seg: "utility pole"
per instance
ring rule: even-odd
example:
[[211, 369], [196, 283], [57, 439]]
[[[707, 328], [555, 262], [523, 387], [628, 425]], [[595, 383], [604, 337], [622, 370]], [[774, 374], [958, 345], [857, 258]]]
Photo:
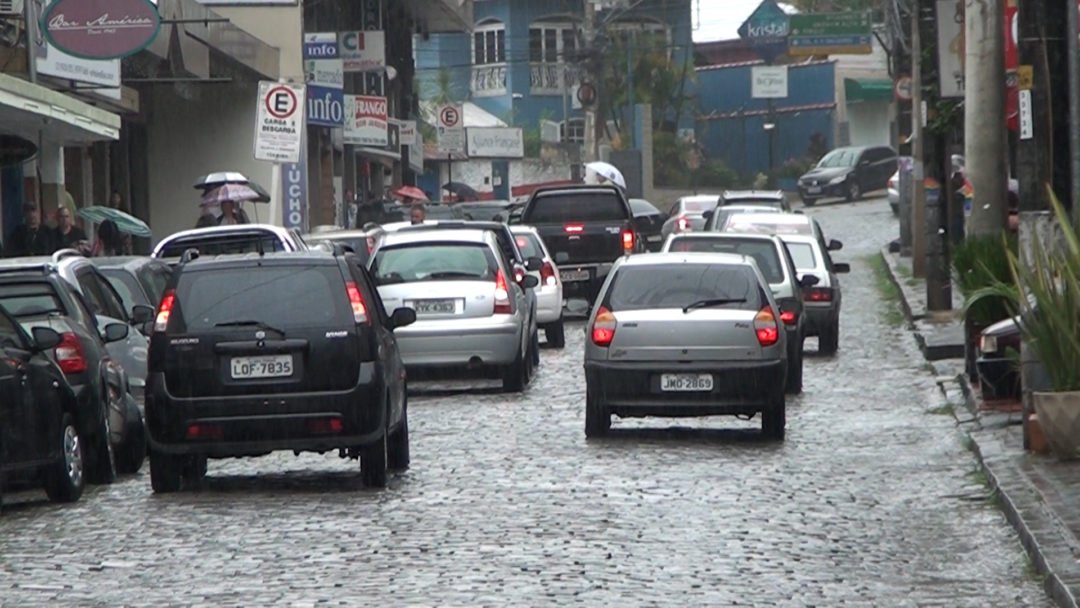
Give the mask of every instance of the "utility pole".
[[974, 199], [966, 233], [972, 236], [999, 236], [1007, 221], [1007, 145], [1005, 115], [1004, 7], [1003, 0], [968, 0], [965, 4], [965, 157], [966, 173], [974, 192]]
[[912, 125], [913, 187], [911, 223], [912, 243], [912, 275], [917, 278], [926, 278], [926, 195], [924, 179], [925, 169], [924, 147], [923, 78], [921, 19], [923, 0], [913, 0], [913, 9], [911, 15], [912, 49]]
[[[937, 184], [936, 192], [925, 194], [925, 228], [927, 254], [926, 291], [928, 311], [949, 311], [952, 307], [951, 275], [948, 255], [947, 220], [948, 202], [951, 198], [948, 175], [945, 125], [939, 120], [933, 130], [923, 130], [924, 172], [929, 181]], [[940, 76], [937, 61], [931, 60], [930, 65], [921, 67], [921, 75], [928, 81], [923, 93], [928, 107], [939, 107], [938, 103], [941, 98]], [[935, 57], [939, 42], [937, 11], [938, 3], [934, 1], [929, 4], [922, 23], [926, 29], [920, 32], [920, 41], [928, 41], [922, 45], [935, 50], [928, 55]], [[1003, 72], [1003, 61], [999, 69]]]
[[595, 7], [594, 0], [583, 0], [584, 13], [582, 22], [583, 44], [588, 54], [586, 60], [588, 79], [592, 84], [596, 93], [592, 102], [585, 110], [585, 159], [587, 163], [599, 160], [598, 147], [600, 125], [598, 124], [597, 115], [601, 98], [600, 74], [596, 67], [599, 62], [598, 54], [599, 50], [596, 46], [595, 25]]
[[1068, 84], [1070, 157], [1071, 215], [1074, 226], [1080, 226], [1080, 8], [1076, 1], [1068, 1], [1067, 6], [1067, 38], [1066, 51], [1068, 59]]
[[[895, 0], [895, 7], [892, 37], [893, 80], [906, 77], [911, 81], [912, 57], [908, 41], [911, 40], [911, 20], [901, 7], [906, 5], [909, 13], [916, 8], [913, 1], [905, 2]], [[898, 191], [899, 197], [898, 212], [900, 231], [900, 256], [908, 257], [912, 256], [912, 168], [909, 161], [900, 160], [899, 169], [899, 178]], [[896, 101], [897, 113], [897, 145], [900, 157], [912, 158], [913, 129], [912, 131], [912, 99], [898, 96]], [[912, 83], [911, 90], [916, 87]]]

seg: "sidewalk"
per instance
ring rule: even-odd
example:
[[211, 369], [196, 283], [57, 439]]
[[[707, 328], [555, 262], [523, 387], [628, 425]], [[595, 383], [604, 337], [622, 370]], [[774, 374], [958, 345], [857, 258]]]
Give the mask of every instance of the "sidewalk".
[[[901, 293], [901, 304], [921, 347], [950, 402], [967, 404], [966, 410], [954, 412], [959, 427], [966, 434], [988, 480], [998, 497], [1006, 517], [1016, 530], [1048, 594], [1060, 607], [1077, 608], [1080, 596], [1080, 462], [1064, 463], [1051, 456], [1031, 455], [1023, 449], [1020, 411], [1009, 404], [984, 403], [977, 389], [971, 386], [964, 372], [962, 322], [958, 318], [936, 320], [927, 315], [924, 282], [911, 278], [910, 258], [903, 258], [884, 249], [883, 254], [892, 280]], [[954, 292], [954, 308], [959, 311], [962, 303], [958, 294]]]

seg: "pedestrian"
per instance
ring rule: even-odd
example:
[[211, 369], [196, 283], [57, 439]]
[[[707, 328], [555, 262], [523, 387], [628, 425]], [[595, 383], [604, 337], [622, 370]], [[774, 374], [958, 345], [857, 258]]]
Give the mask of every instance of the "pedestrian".
[[426, 219], [426, 207], [421, 203], [413, 205], [410, 209], [410, 220], [412, 225], [416, 225], [424, 223]]
[[229, 225], [246, 224], [251, 223], [242, 209], [237, 209], [236, 202], [229, 200], [221, 201], [221, 209], [222, 215], [217, 220], [217, 225]]
[[200, 216], [195, 224], [195, 228], [200, 228], [216, 226], [218, 223], [218, 216], [214, 213], [212, 209], [215, 205], [204, 203], [200, 203]]
[[353, 227], [360, 228], [369, 223], [382, 224], [384, 221], [384, 209], [381, 203], [372, 199], [366, 199], [357, 206], [356, 222]]
[[37, 203], [29, 201], [23, 204], [24, 223], [19, 225], [13, 233], [4, 254], [9, 257], [44, 255], [49, 255], [55, 251], [55, 232], [41, 224], [41, 213]]
[[93, 249], [92, 255], [102, 257], [130, 255], [131, 251], [130, 246], [130, 240], [119, 229], [116, 223], [111, 220], [106, 220], [98, 227], [97, 240]]
[[109, 202], [109, 207], [131, 213], [129, 211], [124, 203], [123, 198], [121, 194], [118, 190], [113, 190]]
[[353, 227], [357, 225], [358, 207], [356, 198], [353, 190], [347, 189], [345, 192], [343, 203], [345, 207], [346, 215], [346, 227]]
[[66, 206], [61, 206], [57, 211], [57, 225], [54, 246], [58, 249], [79, 248], [80, 244], [88, 239], [83, 230], [74, 224], [74, 219], [72, 211]]

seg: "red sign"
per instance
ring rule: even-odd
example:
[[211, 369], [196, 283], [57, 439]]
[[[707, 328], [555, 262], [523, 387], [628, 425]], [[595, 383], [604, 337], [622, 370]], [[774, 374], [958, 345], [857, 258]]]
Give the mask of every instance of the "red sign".
[[157, 7], [149, 0], [56, 0], [47, 9], [41, 19], [41, 27], [48, 41], [60, 50], [73, 56], [89, 59], [109, 59], [125, 57], [138, 52], [151, 43], [158, 34], [161, 22]]
[[1019, 66], [1019, 54], [1017, 42], [1018, 21], [1017, 17], [1018, 8], [1015, 2], [1009, 0], [1005, 7], [1004, 25], [1005, 55], [1005, 68], [1007, 76], [1007, 84], [1005, 104], [1005, 115], [1008, 129], [1015, 131], [1019, 130], [1019, 111], [1017, 70]]

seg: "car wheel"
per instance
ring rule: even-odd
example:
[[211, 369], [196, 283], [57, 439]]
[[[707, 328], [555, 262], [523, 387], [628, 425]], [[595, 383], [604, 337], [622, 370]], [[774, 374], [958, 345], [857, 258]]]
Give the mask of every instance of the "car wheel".
[[788, 359], [789, 363], [786, 385], [786, 392], [789, 394], [797, 394], [802, 392], [803, 378], [803, 369], [804, 359], [802, 351], [802, 341], [800, 338]]
[[154, 493], [170, 493], [179, 491], [181, 484], [181, 476], [184, 463], [181, 457], [162, 453], [151, 452], [150, 457], [150, 465], [151, 485]]
[[208, 457], [201, 455], [191, 455], [182, 464], [181, 474], [182, 480], [190, 486], [199, 484], [204, 480], [208, 471]]
[[390, 436], [388, 448], [388, 469], [396, 471], [402, 471], [408, 469], [410, 462], [410, 451], [409, 442], [408, 419], [407, 415], [408, 407], [406, 394], [402, 412], [402, 419], [399, 428], [394, 432]]
[[363, 482], [366, 487], [375, 488], [383, 488], [387, 485], [388, 449], [388, 435], [385, 429], [377, 440], [363, 447], [361, 453], [361, 465]]
[[82, 494], [85, 486], [83, 449], [83, 445], [77, 429], [70, 414], [65, 414], [62, 419], [60, 436], [55, 439], [61, 444], [62, 457], [45, 469], [45, 491], [51, 501], [56, 502], [73, 502], [78, 501]]
[[539, 330], [537, 329], [533, 334], [531, 343], [533, 371], [535, 371], [539, 366], [541, 362], [540, 353]]
[[611, 414], [598, 398], [595, 396], [591, 390], [587, 389], [586, 400], [585, 425], [585, 433], [587, 438], [601, 437], [605, 435], [609, 432], [611, 425]]
[[129, 474], [137, 473], [141, 469], [147, 453], [147, 441], [144, 423], [140, 411], [132, 398], [128, 396], [126, 400], [126, 425], [125, 438], [117, 458], [117, 468], [120, 473]]
[[525, 360], [525, 355], [519, 352], [514, 363], [505, 367], [502, 373], [503, 392], [522, 392], [527, 384], [527, 363]]
[[847, 202], [852, 202], [861, 199], [861, 190], [858, 181], [855, 177], [851, 177], [848, 181], [845, 193]]
[[785, 437], [786, 421], [786, 400], [782, 395], [778, 400], [771, 404], [767, 409], [762, 412], [762, 432], [765, 437], [769, 439], [782, 441]]
[[546, 326], [544, 331], [546, 340], [549, 346], [557, 349], [561, 349], [565, 347], [565, 328], [563, 319], [561, 317], [559, 320]]
[[816, 199], [812, 198], [802, 198], [802, 201], [805, 207], [812, 207], [816, 204]]
[[819, 354], [832, 356], [838, 351], [839, 321], [835, 320], [829, 327], [822, 330], [819, 335]]
[[107, 405], [93, 440], [90, 452], [90, 466], [88, 472], [89, 482], [96, 484], [112, 484], [116, 478], [116, 458], [111, 440], [111, 426]]

